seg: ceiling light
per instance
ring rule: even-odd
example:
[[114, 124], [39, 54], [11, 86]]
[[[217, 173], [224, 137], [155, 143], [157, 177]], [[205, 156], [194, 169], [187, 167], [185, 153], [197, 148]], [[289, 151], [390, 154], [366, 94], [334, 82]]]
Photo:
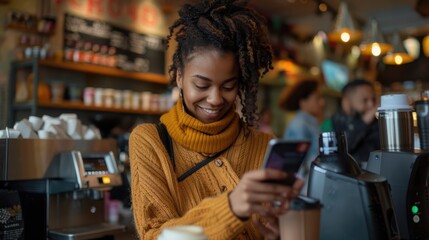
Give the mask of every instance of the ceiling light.
[[349, 32], [345, 30], [340, 34], [340, 36], [341, 40], [346, 43], [349, 42], [351, 37]]
[[386, 64], [395, 65], [399, 65], [408, 63], [413, 61], [414, 59], [413, 57], [408, 54], [403, 45], [400, 38], [399, 33], [395, 33], [392, 38], [392, 43], [394, 48], [392, 53], [390, 53], [383, 58], [383, 62]]
[[373, 56], [380, 56], [381, 52], [381, 48], [379, 43], [375, 42], [377, 43], [373, 43], [371, 46], [371, 52]]
[[392, 45], [385, 42], [381, 33], [381, 32], [378, 27], [378, 23], [374, 20], [371, 20], [365, 32], [365, 37], [361, 45], [360, 44], [361, 53], [364, 55], [372, 55], [377, 57], [381, 55], [383, 55], [393, 50], [393, 46]]
[[349, 13], [346, 3], [343, 0], [340, 5], [335, 23], [335, 26], [333, 31], [328, 34], [328, 39], [333, 42], [345, 43], [352, 42], [357, 42], [361, 40], [362, 38], [362, 32], [355, 29], [355, 27], [352, 18]]
[[321, 3], [320, 2], [318, 7], [320, 11], [321, 12], [326, 12], [328, 9], [328, 7], [326, 3], [322, 2]]

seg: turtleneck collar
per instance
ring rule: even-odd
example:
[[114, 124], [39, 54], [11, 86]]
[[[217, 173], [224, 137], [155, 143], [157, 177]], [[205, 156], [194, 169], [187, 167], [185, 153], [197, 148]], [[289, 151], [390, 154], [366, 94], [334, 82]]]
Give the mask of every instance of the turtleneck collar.
[[179, 99], [175, 106], [167, 113], [161, 116], [160, 120], [166, 127], [173, 140], [188, 149], [201, 153], [210, 155], [226, 149], [235, 141], [240, 132], [239, 116], [233, 108], [224, 116], [224, 118], [218, 121], [210, 123], [204, 123], [190, 115], [184, 110], [183, 104], [181, 99]]

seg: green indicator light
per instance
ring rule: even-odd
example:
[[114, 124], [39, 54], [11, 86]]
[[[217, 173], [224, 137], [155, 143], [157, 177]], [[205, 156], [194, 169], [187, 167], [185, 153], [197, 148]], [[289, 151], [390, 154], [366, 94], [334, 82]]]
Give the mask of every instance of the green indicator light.
[[419, 208], [418, 207], [414, 205], [415, 206], [412, 206], [411, 210], [413, 214], [415, 214], [419, 212]]

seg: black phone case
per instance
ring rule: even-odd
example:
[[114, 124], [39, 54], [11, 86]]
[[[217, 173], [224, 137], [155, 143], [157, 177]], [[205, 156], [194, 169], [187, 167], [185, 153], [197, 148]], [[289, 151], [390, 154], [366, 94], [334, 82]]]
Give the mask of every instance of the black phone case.
[[269, 142], [262, 167], [265, 168], [270, 168], [282, 170], [288, 174], [287, 178], [283, 180], [279, 181], [275, 180], [265, 181], [267, 182], [287, 185], [291, 185], [295, 182], [296, 178], [295, 174], [299, 169], [304, 160], [307, 153], [310, 147], [310, 141], [306, 140], [294, 140], [278, 139], [274, 139]]

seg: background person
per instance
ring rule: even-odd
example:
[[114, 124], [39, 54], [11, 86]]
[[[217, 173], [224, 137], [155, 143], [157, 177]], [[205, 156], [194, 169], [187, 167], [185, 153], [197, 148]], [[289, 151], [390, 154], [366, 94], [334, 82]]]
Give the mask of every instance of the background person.
[[[268, 142], [273, 136], [256, 130], [256, 100], [259, 78], [272, 67], [272, 53], [264, 23], [260, 15], [245, 6], [243, 1], [222, 0], [218, 1], [199, 1], [193, 5], [187, 3], [179, 10], [179, 18], [171, 27], [168, 39], [174, 37], [177, 42], [177, 46], [169, 72], [172, 83], [178, 86], [181, 94], [177, 103], [169, 112], [161, 116], [160, 120], [165, 126], [171, 138], [174, 152], [174, 166], [158, 134], [155, 124], [141, 124], [134, 129], [130, 137], [131, 188], [133, 214], [138, 235], [143, 239], [155, 239], [165, 227], [194, 224], [202, 226], [209, 239], [279, 239], [278, 215], [288, 210], [288, 202], [298, 194], [303, 184], [302, 180], [296, 181], [293, 187], [269, 183], [265, 181], [285, 179], [286, 173], [276, 170], [262, 170], [261, 166]], [[177, 178], [213, 154], [218, 156], [180, 182]], [[242, 118], [236, 113], [236, 98], [240, 98]], [[280, 202], [278, 207], [270, 206], [273, 201]]]
[[[299, 171], [299, 175], [304, 179], [307, 180], [311, 163], [318, 156], [319, 143], [320, 125], [324, 115], [325, 101], [321, 92], [321, 86], [317, 80], [305, 79], [286, 89], [279, 99], [279, 104], [282, 109], [286, 111], [293, 111], [297, 113], [288, 124], [283, 136], [284, 139], [299, 140], [305, 139], [311, 141], [311, 146]], [[306, 194], [306, 185], [303, 189], [303, 194]]]
[[348, 145], [349, 153], [357, 160], [360, 165], [364, 167], [367, 163], [370, 152], [376, 150], [380, 149], [380, 144], [378, 122], [375, 116], [378, 105], [373, 83], [363, 79], [357, 79], [346, 84], [342, 90], [341, 107], [332, 117], [323, 123], [321, 130], [324, 131], [344, 131], [346, 134]]

